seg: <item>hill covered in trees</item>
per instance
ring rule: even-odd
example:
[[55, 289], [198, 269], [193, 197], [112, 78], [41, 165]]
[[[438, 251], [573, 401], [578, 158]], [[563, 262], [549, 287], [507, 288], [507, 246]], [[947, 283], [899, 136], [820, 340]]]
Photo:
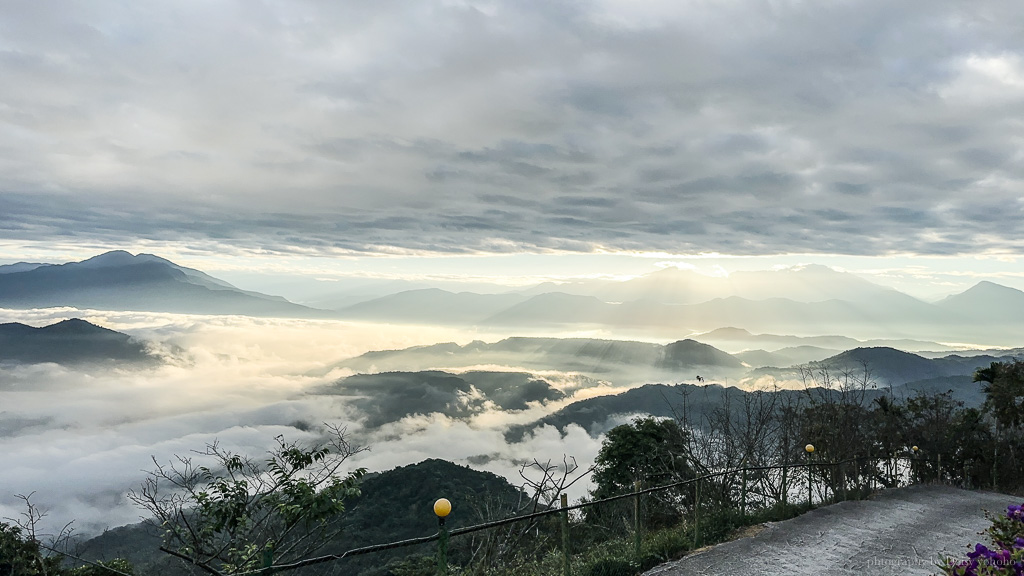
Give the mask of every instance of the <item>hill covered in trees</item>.
[[95, 363], [137, 363], [149, 364], [158, 362], [157, 358], [148, 351], [145, 344], [136, 340], [125, 334], [98, 326], [78, 318], [74, 318], [38, 328], [19, 323], [0, 324], [0, 362], [15, 363], [39, 363], [50, 362], [75, 365]]

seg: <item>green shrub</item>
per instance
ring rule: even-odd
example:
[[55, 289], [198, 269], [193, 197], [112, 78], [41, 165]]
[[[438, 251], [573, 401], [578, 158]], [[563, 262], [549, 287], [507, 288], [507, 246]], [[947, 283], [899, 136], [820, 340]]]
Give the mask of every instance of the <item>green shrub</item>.
[[630, 562], [625, 560], [613, 558], [603, 558], [587, 566], [582, 573], [585, 576], [634, 576], [637, 572], [636, 567]]
[[[670, 529], [661, 530], [645, 534], [643, 545], [645, 559], [652, 557], [657, 558], [660, 563], [680, 557], [687, 551], [692, 548], [692, 537], [687, 532], [684, 526], [678, 526]], [[646, 564], [643, 560], [640, 564]]]
[[105, 569], [104, 567], [110, 568], [122, 573], [131, 575], [135, 574], [134, 567], [129, 561], [122, 559], [115, 559], [107, 562], [101, 561], [94, 565], [88, 565], [76, 568], [67, 573], [71, 576], [113, 576], [113, 572]]

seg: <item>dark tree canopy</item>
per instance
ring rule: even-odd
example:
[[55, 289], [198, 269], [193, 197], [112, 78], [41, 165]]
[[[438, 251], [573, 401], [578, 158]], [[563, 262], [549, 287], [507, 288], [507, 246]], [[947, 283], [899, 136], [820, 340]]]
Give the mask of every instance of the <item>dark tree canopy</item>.
[[595, 461], [594, 481], [597, 487], [593, 493], [594, 498], [603, 498], [631, 490], [635, 481], [662, 483], [677, 479], [694, 477], [686, 458], [686, 433], [674, 419], [636, 418], [632, 423], [618, 426], [608, 432]]
[[974, 375], [974, 382], [984, 382], [983, 389], [986, 394], [985, 409], [993, 414], [998, 424], [1004, 428], [1018, 428], [1024, 425], [1024, 361], [1016, 360], [1008, 362], [992, 362], [988, 368], [978, 369]]

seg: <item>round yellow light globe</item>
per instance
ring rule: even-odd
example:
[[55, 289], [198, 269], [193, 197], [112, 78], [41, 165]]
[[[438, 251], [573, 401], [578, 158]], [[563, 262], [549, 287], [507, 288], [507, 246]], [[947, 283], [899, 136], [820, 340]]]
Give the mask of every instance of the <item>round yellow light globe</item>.
[[815, 447], [811, 444], [807, 444], [805, 447], [806, 452], [809, 454], [813, 453], [815, 451]]
[[433, 508], [434, 511], [437, 516], [443, 518], [449, 515], [452, 509], [450, 501], [445, 498], [440, 498], [434, 503]]
[[915, 445], [911, 447], [914, 452], [916, 452], [920, 449], [919, 448], [917, 445]]

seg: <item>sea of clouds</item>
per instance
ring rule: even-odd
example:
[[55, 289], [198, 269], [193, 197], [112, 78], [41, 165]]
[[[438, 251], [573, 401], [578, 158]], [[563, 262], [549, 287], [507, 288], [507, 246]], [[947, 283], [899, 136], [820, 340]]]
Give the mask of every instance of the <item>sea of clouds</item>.
[[[534, 459], [560, 461], [567, 454], [585, 465], [593, 461], [601, 442], [574, 425], [561, 432], [542, 426], [516, 444], [507, 444], [502, 433], [510, 425], [530, 422], [578, 398], [620, 390], [607, 384], [580, 390], [578, 376], [548, 371], [542, 377], [571, 394], [567, 399], [508, 413], [490, 405], [459, 421], [438, 413], [409, 416], [375, 429], [362, 429], [360, 413], [342, 396], [317, 395], [312, 392], [351, 373], [329, 367], [336, 362], [368, 351], [452, 341], [463, 344], [475, 339], [496, 340], [501, 336], [448, 328], [228, 316], [198, 316], [142, 312], [108, 312], [63, 308], [25, 311], [0, 309], [0, 322], [21, 322], [39, 327], [74, 316], [146, 341], [166, 361], [157, 367], [71, 368], [55, 364], [0, 365], [0, 518], [19, 518], [26, 508], [17, 495], [27, 495], [48, 514], [42, 524], [43, 532], [53, 532], [73, 519], [77, 534], [90, 534], [139, 520], [143, 512], [128, 501], [126, 491], [138, 487], [155, 462], [165, 463], [215, 441], [227, 449], [255, 456], [265, 453], [277, 435], [309, 443], [317, 442], [317, 425], [323, 422], [347, 426], [351, 439], [371, 449], [349, 460], [350, 468], [385, 470], [431, 458], [443, 458], [500, 474], [520, 484], [519, 466]], [[587, 486], [580, 482], [573, 497], [582, 496]]]

